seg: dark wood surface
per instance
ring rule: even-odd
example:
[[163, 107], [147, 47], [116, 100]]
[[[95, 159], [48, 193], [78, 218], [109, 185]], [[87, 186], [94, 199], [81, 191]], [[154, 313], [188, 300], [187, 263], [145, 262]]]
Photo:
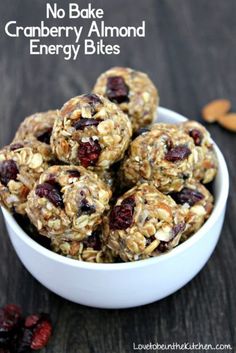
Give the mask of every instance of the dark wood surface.
[[[161, 99], [161, 105], [179, 112], [190, 118], [200, 120], [200, 110], [205, 103], [217, 97], [229, 97], [236, 111], [236, 65], [236, 0], [104, 0], [90, 1], [105, 9], [107, 24], [137, 24], [144, 18], [147, 22], [147, 34], [145, 39], [120, 39], [122, 51], [119, 56], [81, 56], [78, 61], [65, 62], [62, 57], [38, 57], [28, 55], [28, 41], [22, 38], [14, 39], [7, 38], [4, 34], [4, 23], [12, 19], [21, 24], [37, 24], [44, 16], [45, 0], [9, 0], [0, 2], [0, 141], [1, 145], [10, 142], [19, 123], [25, 116], [35, 112], [59, 107], [69, 98], [78, 94], [89, 91], [97, 75], [113, 65], [130, 66], [147, 72], [159, 88]], [[50, 311], [55, 325], [54, 337], [44, 352], [57, 353], [133, 353], [132, 342], [141, 343], [155, 342], [166, 343], [198, 342], [211, 344], [228, 343], [236, 348], [235, 330], [236, 304], [235, 258], [236, 248], [235, 232], [236, 204], [235, 198], [236, 192], [235, 174], [236, 156], [236, 135], [226, 131], [214, 124], [208, 128], [224, 153], [230, 172], [231, 186], [225, 223], [220, 240], [212, 257], [200, 274], [181, 290], [165, 299], [147, 306], [126, 310], [103, 310], [93, 309], [71, 303], [55, 295], [40, 285], [25, 269], [17, 257], [9, 241], [2, 218], [0, 225], [1, 232], [0, 279], [0, 306], [9, 301], [22, 305], [25, 311]], [[53, 23], [69, 23], [69, 21], [57, 21]], [[56, 1], [61, 5], [68, 1]], [[82, 6], [88, 1], [79, 1]]]

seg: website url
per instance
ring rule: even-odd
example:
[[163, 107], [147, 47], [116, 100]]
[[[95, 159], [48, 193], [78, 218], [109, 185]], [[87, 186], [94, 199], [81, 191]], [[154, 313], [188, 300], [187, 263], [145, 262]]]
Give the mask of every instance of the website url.
[[203, 350], [210, 351], [228, 351], [232, 351], [233, 347], [229, 344], [220, 343], [215, 345], [209, 344], [196, 343], [192, 342], [192, 343], [188, 342], [180, 343], [175, 342], [167, 344], [155, 343], [134, 343], [133, 341], [133, 350], [136, 351], [157, 351], [174, 350], [172, 351], [178, 350], [185, 351], [194, 350], [205, 351]]

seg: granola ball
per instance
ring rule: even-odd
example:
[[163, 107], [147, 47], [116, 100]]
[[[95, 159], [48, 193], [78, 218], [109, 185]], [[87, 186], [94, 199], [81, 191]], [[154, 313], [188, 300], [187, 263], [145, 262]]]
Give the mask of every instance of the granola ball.
[[212, 195], [202, 184], [192, 178], [191, 180], [186, 181], [184, 187], [181, 191], [169, 194], [175, 201], [179, 205], [181, 206], [183, 211], [186, 215], [185, 219], [186, 223], [186, 226], [182, 236], [181, 240], [185, 240], [191, 235], [195, 233], [203, 224], [209, 217], [211, 213], [213, 208], [213, 204], [214, 200]]
[[178, 245], [182, 234], [185, 228], [185, 223], [184, 214], [181, 209], [170, 196], [165, 195], [160, 192], [152, 185], [147, 183], [143, 183], [134, 187], [119, 198], [109, 214], [104, 216], [104, 226], [103, 239], [105, 244], [113, 251], [114, 255], [120, 256], [123, 261], [132, 261], [156, 256]]
[[51, 244], [51, 249], [55, 252], [61, 255], [74, 259], [87, 262], [102, 263], [110, 263], [114, 262], [114, 258], [113, 258], [111, 250], [105, 247], [102, 243], [101, 234], [101, 229], [95, 231], [89, 236], [81, 241], [74, 240], [72, 241], [68, 241], [58, 238], [52, 239]]
[[36, 113], [24, 119], [24, 120], [19, 127], [17, 131], [15, 136], [14, 141], [25, 140], [35, 140], [45, 144], [50, 145], [50, 141], [52, 130], [55, 120], [57, 116], [57, 110], [51, 110], [46, 112]]
[[204, 126], [199, 123], [195, 121], [187, 121], [181, 125], [186, 133], [193, 139], [196, 149], [198, 155], [197, 162], [194, 167], [193, 175], [195, 179], [204, 183], [205, 184], [211, 182], [215, 177], [217, 172], [218, 164], [216, 155], [213, 148], [213, 144], [209, 133]]
[[105, 183], [100, 180], [96, 174], [80, 166], [52, 166], [42, 174], [38, 182], [28, 196], [26, 211], [31, 221], [36, 227], [41, 235], [44, 235], [52, 239], [57, 237], [63, 240], [82, 240], [91, 235], [94, 230], [98, 227], [102, 220], [102, 215], [104, 211], [108, 209], [109, 200], [111, 196], [111, 190]]
[[157, 108], [159, 103], [159, 98], [157, 90], [153, 83], [146, 74], [129, 68], [121, 67], [113, 67], [99, 76], [93, 90], [97, 94], [103, 95], [113, 102], [117, 104], [122, 110], [125, 113], [129, 116], [134, 131], [151, 123], [156, 115]]
[[12, 212], [16, 212], [21, 214], [25, 214], [25, 211], [27, 196], [40, 176], [48, 167], [52, 158], [50, 146], [34, 141], [17, 141], [3, 148], [0, 152], [0, 201], [2, 205]]
[[151, 127], [150, 131], [146, 131], [133, 140], [130, 146], [128, 154], [123, 163], [121, 170], [122, 179], [125, 184], [134, 185], [140, 181], [152, 181], [159, 190], [163, 192], [179, 191], [183, 187], [185, 180], [192, 177], [194, 164], [198, 156], [195, 150], [195, 146], [191, 137], [189, 137], [183, 130], [170, 127], [169, 129], [167, 124], [156, 124]]
[[81, 165], [86, 168], [93, 169], [108, 169], [114, 163], [122, 158], [129, 144], [132, 133], [131, 125], [128, 118], [116, 105], [105, 98], [94, 94], [88, 94], [79, 96], [71, 99], [63, 106], [54, 125], [51, 141], [52, 147], [59, 160], [70, 164]]

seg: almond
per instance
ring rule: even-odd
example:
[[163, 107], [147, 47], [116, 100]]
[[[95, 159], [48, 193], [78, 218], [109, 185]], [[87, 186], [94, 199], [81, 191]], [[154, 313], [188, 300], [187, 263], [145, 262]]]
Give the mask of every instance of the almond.
[[203, 107], [202, 111], [202, 115], [205, 121], [209, 122], [209, 123], [217, 121], [221, 116], [225, 115], [229, 111], [231, 107], [231, 103], [229, 100], [225, 99], [216, 99], [218, 100], [214, 100]]
[[232, 131], [236, 132], [236, 113], [230, 113], [220, 117], [218, 120], [219, 124], [225, 128], [231, 131]]

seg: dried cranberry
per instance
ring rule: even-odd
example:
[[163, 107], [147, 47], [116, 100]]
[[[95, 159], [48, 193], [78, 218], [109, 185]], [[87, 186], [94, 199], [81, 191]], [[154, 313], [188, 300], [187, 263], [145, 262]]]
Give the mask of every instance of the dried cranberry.
[[84, 246], [87, 247], [93, 248], [93, 249], [98, 251], [101, 250], [101, 246], [100, 233], [99, 231], [94, 231], [88, 238], [83, 241]]
[[19, 149], [23, 147], [23, 144], [19, 143], [14, 143], [16, 144], [11, 144], [10, 147], [10, 151], [13, 151]]
[[80, 178], [80, 172], [77, 170], [68, 170], [67, 173], [68, 173], [70, 177], [75, 178]]
[[107, 85], [106, 94], [109, 100], [111, 100], [111, 101], [119, 104], [124, 102], [128, 102], [129, 100], [128, 96], [129, 94], [129, 88], [126, 84], [122, 76], [113, 76], [113, 77], [109, 77], [107, 80]]
[[102, 120], [90, 118], [81, 118], [80, 120], [76, 121], [74, 125], [73, 125], [76, 130], [83, 130], [87, 127], [94, 126], [98, 126], [101, 121]]
[[92, 105], [100, 104], [102, 103], [101, 99], [95, 94], [85, 94], [84, 97], [86, 97], [88, 101], [89, 104], [94, 104]]
[[186, 159], [191, 153], [190, 149], [187, 146], [183, 145], [178, 145], [180, 146], [173, 147], [166, 153], [165, 158], [167, 160], [172, 162], [176, 162], [177, 161]]
[[8, 343], [9, 345], [15, 338], [15, 336], [19, 327], [20, 322], [21, 318], [21, 310], [18, 306], [11, 304], [0, 309], [0, 347], [8, 347]]
[[133, 195], [132, 196], [128, 196], [130, 197], [124, 199], [121, 204], [124, 205], [128, 205], [132, 206], [133, 209], [135, 206], [135, 199]]
[[46, 346], [52, 334], [52, 325], [49, 319], [47, 318], [41, 318], [40, 322], [36, 325], [36, 327], [33, 332], [32, 340], [31, 345], [31, 349], [36, 350], [41, 349]]
[[139, 136], [150, 131], [150, 129], [146, 128], [142, 128], [138, 129], [135, 133], [134, 131], [133, 138], [134, 139]]
[[188, 188], [184, 188], [179, 192], [171, 193], [170, 196], [174, 199], [177, 204], [184, 204], [186, 203], [192, 206], [204, 198], [204, 195], [201, 193], [199, 191]]
[[83, 96], [87, 98], [88, 105], [89, 103], [91, 110], [92, 117], [97, 111], [97, 106], [101, 104], [102, 104], [102, 102], [100, 98], [95, 94], [87, 94]]
[[32, 328], [34, 326], [39, 322], [40, 318], [40, 314], [34, 314], [27, 316], [25, 320], [25, 327], [28, 328]]
[[50, 140], [52, 131], [52, 128], [47, 129], [44, 133], [40, 134], [42, 135], [37, 136], [37, 139], [41, 142], [48, 144], [50, 144]]
[[4, 308], [5, 313], [8, 313], [6, 314], [16, 317], [14, 318], [19, 318], [21, 315], [22, 311], [20, 307], [14, 304], [7, 304]]
[[185, 228], [185, 223], [183, 222], [181, 223], [176, 225], [172, 228], [172, 232], [173, 238], [178, 234], [181, 232], [183, 232]]
[[35, 190], [36, 195], [42, 198], [43, 197], [47, 198], [50, 202], [54, 204], [54, 206], [58, 207], [63, 208], [64, 204], [63, 203], [62, 195], [60, 189], [60, 185], [57, 183], [50, 183], [46, 182], [42, 184], [39, 184], [36, 188], [36, 192]]
[[89, 142], [80, 142], [80, 145], [78, 151], [78, 157], [81, 163], [81, 165], [85, 167], [86, 168], [89, 166], [94, 166], [98, 160], [101, 152], [101, 148], [98, 141], [96, 139], [95, 141], [91, 139]]
[[110, 214], [109, 221], [109, 223], [111, 230], [117, 230], [122, 229], [124, 230], [131, 226], [131, 225], [133, 221], [133, 214], [135, 205], [135, 201], [133, 196], [128, 198], [124, 199], [121, 204], [114, 207]]
[[56, 175], [52, 173], [50, 173], [47, 178], [46, 182], [51, 184], [55, 184], [56, 182]]
[[197, 129], [193, 129], [189, 131], [189, 134], [193, 139], [196, 146], [200, 146], [202, 141], [202, 139], [203, 137], [201, 132]]
[[14, 160], [6, 160], [0, 163], [0, 180], [2, 184], [6, 186], [10, 180], [15, 180], [17, 179], [17, 175], [19, 172], [18, 168]]
[[82, 199], [80, 203], [79, 212], [79, 217], [81, 214], [85, 214], [90, 215], [96, 212], [95, 206], [94, 205], [90, 205], [87, 200], [88, 199]]

